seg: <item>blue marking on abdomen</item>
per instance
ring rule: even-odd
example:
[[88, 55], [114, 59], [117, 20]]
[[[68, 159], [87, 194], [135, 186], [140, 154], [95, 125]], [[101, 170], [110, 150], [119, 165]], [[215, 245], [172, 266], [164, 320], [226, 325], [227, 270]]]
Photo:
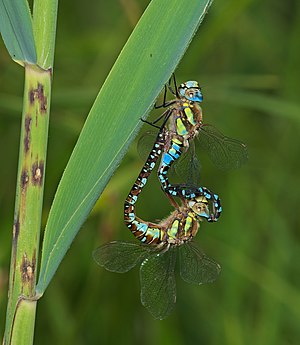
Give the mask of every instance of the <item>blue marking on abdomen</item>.
[[165, 165], [170, 165], [170, 163], [174, 161], [174, 159], [169, 153], [165, 153], [163, 156], [162, 161], [163, 159], [163, 163], [167, 164]]

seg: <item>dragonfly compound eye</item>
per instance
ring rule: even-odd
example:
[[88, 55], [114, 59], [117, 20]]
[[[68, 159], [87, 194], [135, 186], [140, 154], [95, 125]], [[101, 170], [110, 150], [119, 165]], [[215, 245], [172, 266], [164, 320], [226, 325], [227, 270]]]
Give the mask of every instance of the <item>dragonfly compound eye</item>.
[[210, 214], [207, 201], [205, 202], [200, 202], [190, 201], [189, 204], [189, 206], [194, 213], [198, 216], [206, 218], [210, 218]]
[[199, 87], [198, 82], [194, 81], [187, 81], [179, 86], [178, 91], [180, 96], [185, 98], [188, 100], [195, 102], [201, 102], [203, 101], [203, 97], [201, 91]]

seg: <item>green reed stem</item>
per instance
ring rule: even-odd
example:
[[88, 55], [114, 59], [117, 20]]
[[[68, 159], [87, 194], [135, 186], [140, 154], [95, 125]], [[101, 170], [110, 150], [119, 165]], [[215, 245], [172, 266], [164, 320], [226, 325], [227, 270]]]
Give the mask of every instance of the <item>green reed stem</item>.
[[[9, 287], [9, 293], [4, 344], [9, 344], [11, 339], [15, 339], [18, 344], [27, 344], [24, 339], [33, 339], [36, 299], [35, 289], [38, 257], [44, 183], [45, 177], [45, 167], [48, 131], [50, 97], [51, 87], [51, 71], [46, 71], [32, 65], [25, 65], [25, 80], [20, 145], [15, 207]], [[21, 321], [26, 319], [26, 323]]]
[[37, 54], [37, 65], [25, 65], [25, 81], [20, 142], [15, 207], [9, 286], [9, 292], [6, 323], [3, 344], [32, 344], [34, 332], [37, 295], [36, 294], [36, 281], [42, 211], [48, 135], [48, 129], [51, 93], [51, 83], [55, 41], [57, 10], [57, 0], [35, 0], [33, 10], [33, 29]]

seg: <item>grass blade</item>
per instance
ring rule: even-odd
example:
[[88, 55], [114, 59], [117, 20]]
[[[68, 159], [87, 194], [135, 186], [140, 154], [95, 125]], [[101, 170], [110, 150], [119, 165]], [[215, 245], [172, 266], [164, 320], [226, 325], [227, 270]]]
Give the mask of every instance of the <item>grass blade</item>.
[[0, 30], [7, 49], [13, 60], [20, 62], [25, 62], [34, 64], [37, 61], [33, 32], [31, 15], [28, 4], [26, 0], [0, 0]]

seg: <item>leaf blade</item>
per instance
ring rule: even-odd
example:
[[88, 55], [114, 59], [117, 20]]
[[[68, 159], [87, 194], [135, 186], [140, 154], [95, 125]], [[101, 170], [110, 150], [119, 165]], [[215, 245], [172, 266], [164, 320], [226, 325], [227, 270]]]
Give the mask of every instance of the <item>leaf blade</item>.
[[35, 46], [31, 14], [26, 0], [0, 0], [0, 29], [3, 40], [9, 53], [13, 60], [20, 62], [25, 62], [35, 64], [37, 60]]

